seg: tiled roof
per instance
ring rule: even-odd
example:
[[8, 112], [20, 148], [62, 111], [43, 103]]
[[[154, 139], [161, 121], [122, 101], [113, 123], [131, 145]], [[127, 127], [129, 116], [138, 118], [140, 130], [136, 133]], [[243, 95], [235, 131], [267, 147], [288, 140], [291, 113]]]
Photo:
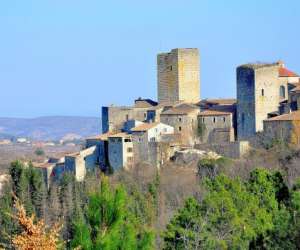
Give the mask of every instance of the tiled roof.
[[288, 114], [284, 114], [279, 116], [273, 117], [266, 120], [265, 121], [293, 121], [300, 121], [300, 110], [296, 111], [295, 111]]
[[139, 132], [146, 131], [154, 127], [160, 123], [156, 122], [154, 123], [145, 123], [131, 129], [132, 132]]
[[282, 67], [280, 67], [279, 70], [279, 77], [297, 77], [299, 76], [295, 73], [291, 71], [286, 68]]
[[110, 138], [115, 138], [124, 137], [122, 138], [130, 137], [130, 135], [126, 133], [122, 132], [123, 133], [119, 133], [108, 136]]
[[114, 133], [111, 132], [106, 132], [108, 133], [92, 136], [85, 139], [89, 140], [108, 140], [108, 137]]
[[200, 101], [199, 104], [206, 104], [223, 105], [231, 105], [236, 104], [237, 100], [232, 98], [222, 98], [218, 99], [205, 99]]
[[166, 109], [168, 110], [162, 112], [162, 115], [185, 115], [196, 111], [200, 109], [196, 105], [185, 103], [183, 103], [169, 109]]
[[232, 113], [228, 112], [219, 111], [211, 110], [205, 110], [201, 112], [200, 111], [199, 116], [224, 116], [229, 115]]
[[80, 155], [80, 154], [79, 150], [78, 152], [71, 153], [66, 155], [65, 157], [76, 157]]

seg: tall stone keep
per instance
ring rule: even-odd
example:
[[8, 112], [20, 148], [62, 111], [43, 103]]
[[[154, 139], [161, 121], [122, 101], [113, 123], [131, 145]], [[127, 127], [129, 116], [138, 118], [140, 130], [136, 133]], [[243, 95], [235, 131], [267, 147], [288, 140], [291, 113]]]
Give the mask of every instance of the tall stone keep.
[[279, 104], [288, 99], [289, 83], [299, 82], [299, 77], [294, 73], [286, 69], [283, 62], [279, 60], [279, 62], [269, 64], [259, 63], [242, 65], [237, 68], [237, 132], [239, 140], [247, 139], [253, 136], [258, 132], [263, 131], [263, 121], [277, 112], [278, 112]]
[[199, 53], [198, 49], [194, 48], [178, 48], [172, 50], [168, 53], [162, 53], [158, 54], [157, 59], [157, 67], [158, 89], [158, 103], [168, 102], [172, 102], [183, 101], [190, 103], [195, 103], [200, 101], [200, 64]]

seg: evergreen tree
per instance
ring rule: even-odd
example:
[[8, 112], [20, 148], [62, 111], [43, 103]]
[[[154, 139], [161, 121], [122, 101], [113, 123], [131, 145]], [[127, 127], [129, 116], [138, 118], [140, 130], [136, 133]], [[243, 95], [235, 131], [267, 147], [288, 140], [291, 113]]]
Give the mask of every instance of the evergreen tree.
[[139, 224], [136, 217], [128, 210], [129, 198], [126, 193], [124, 188], [120, 186], [113, 191], [109, 184], [107, 177], [103, 177], [100, 190], [91, 194], [90, 193], [86, 215], [86, 222], [78, 221], [75, 226], [74, 238], [70, 244], [74, 247], [80, 246], [83, 249], [111, 249], [109, 250], [120, 249], [128, 250], [135, 249], [153, 249], [153, 234], [145, 229], [144, 226]]

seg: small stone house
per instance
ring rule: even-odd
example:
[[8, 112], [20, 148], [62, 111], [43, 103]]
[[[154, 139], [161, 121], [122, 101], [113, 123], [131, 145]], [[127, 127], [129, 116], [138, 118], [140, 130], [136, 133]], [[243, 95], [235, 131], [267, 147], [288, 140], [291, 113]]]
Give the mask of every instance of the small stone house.
[[147, 113], [148, 110], [151, 109], [157, 105], [157, 102], [153, 101], [149, 99], [144, 99], [140, 98], [135, 101], [134, 106], [116, 106], [102, 107], [102, 133], [111, 132], [121, 132], [122, 128], [124, 127], [124, 123], [130, 120], [146, 121], [148, 120]]
[[170, 136], [174, 134], [174, 128], [168, 125], [161, 123], [155, 122], [157, 123], [149, 123], [141, 125], [136, 127], [131, 130], [132, 135], [134, 152], [135, 164], [143, 162], [144, 163], [148, 163], [157, 167], [160, 167], [161, 164], [168, 159], [169, 159], [168, 154], [169, 148], [167, 143], [163, 143], [165, 136]]
[[264, 132], [267, 137], [284, 141], [294, 144], [300, 144], [300, 110], [287, 114], [285, 114], [270, 118], [264, 121]]
[[78, 152], [66, 155], [65, 158], [65, 171], [74, 173], [76, 181], [83, 181], [86, 175], [87, 171], [91, 171], [95, 169], [97, 165], [97, 149], [96, 145], [91, 147], [87, 148]]
[[104, 170], [107, 168], [108, 164], [108, 137], [114, 133], [109, 132], [104, 134], [103, 134], [87, 138], [86, 141], [86, 148], [96, 146], [96, 164], [100, 166], [100, 169]]
[[201, 143], [218, 143], [229, 142], [234, 141], [234, 130], [232, 120], [232, 113], [212, 110], [205, 110], [200, 112], [198, 116], [198, 135], [200, 139]]
[[181, 141], [183, 145], [190, 146], [194, 145], [197, 141], [197, 117], [200, 111], [199, 107], [195, 105], [186, 103], [183, 103], [166, 110], [161, 113], [160, 120], [161, 122], [170, 126], [174, 128], [174, 134], [181, 134]]
[[110, 167], [114, 170], [118, 170], [122, 168], [127, 169], [131, 169], [133, 166], [134, 161], [133, 154], [133, 147], [132, 138], [130, 134], [124, 133], [117, 133], [119, 134], [110, 135], [108, 138], [108, 155], [109, 163]]

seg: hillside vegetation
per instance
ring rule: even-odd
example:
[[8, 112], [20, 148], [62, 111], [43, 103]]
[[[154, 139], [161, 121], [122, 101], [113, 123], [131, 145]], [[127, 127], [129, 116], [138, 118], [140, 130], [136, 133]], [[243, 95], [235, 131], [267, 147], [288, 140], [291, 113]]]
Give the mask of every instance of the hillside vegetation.
[[66, 174], [60, 182], [53, 184], [49, 191], [45, 187], [40, 173], [33, 168], [24, 168], [20, 162], [13, 162], [10, 169], [12, 183], [5, 186], [5, 194], [0, 201], [0, 241], [5, 249], [14, 249], [15, 245], [11, 239], [23, 234], [22, 228], [15, 219], [7, 214], [15, 214], [13, 191], [24, 206], [28, 216], [35, 214], [38, 221], [44, 221], [48, 227], [47, 232], [58, 223], [62, 225], [58, 240], [64, 249], [174, 249], [299, 249], [300, 235], [300, 173], [299, 168], [300, 150], [283, 145], [275, 145], [271, 148], [255, 150], [247, 158], [236, 160], [223, 158], [215, 159], [204, 159], [193, 162], [187, 166], [168, 163], [159, 171], [147, 165], [136, 166], [135, 171], [120, 171], [108, 176], [96, 171], [89, 174], [83, 183], [75, 182], [73, 176]]

